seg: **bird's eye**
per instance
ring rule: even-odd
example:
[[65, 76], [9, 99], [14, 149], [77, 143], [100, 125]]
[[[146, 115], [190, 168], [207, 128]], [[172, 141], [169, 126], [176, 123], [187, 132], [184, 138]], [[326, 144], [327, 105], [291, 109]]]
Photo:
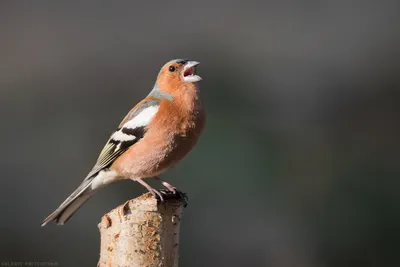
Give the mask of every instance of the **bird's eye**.
[[174, 72], [175, 71], [175, 67], [174, 66], [170, 66], [169, 69], [170, 72]]

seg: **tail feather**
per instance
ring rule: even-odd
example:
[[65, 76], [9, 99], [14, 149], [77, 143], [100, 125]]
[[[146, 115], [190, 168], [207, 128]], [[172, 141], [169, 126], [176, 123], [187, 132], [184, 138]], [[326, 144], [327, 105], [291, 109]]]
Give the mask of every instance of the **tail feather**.
[[83, 184], [68, 197], [60, 206], [43, 221], [42, 227], [48, 224], [49, 222], [54, 221], [59, 225], [62, 225], [69, 220], [72, 215], [93, 195], [94, 191], [90, 188], [91, 183], [90, 182], [86, 184]]
[[62, 225], [84, 204], [97, 190], [114, 181], [119, 177], [117, 172], [110, 170], [102, 170], [102, 171], [92, 174], [86, 178], [82, 183], [61, 205], [51, 214], [43, 221], [42, 226], [46, 226], [49, 222], [54, 221], [58, 224]]

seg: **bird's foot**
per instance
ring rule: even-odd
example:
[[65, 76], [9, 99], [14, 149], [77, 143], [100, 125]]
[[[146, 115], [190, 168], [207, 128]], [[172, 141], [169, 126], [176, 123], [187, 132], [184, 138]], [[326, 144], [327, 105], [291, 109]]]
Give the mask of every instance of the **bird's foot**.
[[153, 188], [150, 191], [155, 198], [161, 200], [159, 201], [163, 203], [164, 201], [164, 199], [162, 195], [163, 195], [162, 192], [159, 191]]
[[163, 186], [167, 188], [168, 190], [174, 194], [177, 194], [178, 191], [176, 187], [173, 186], [166, 182], [162, 182]]
[[160, 200], [161, 203], [163, 203], [165, 199], [179, 199], [183, 201], [184, 207], [186, 207], [188, 203], [188, 198], [186, 194], [178, 190], [177, 188], [162, 180], [158, 177], [154, 177], [158, 180], [168, 189], [166, 190], [157, 190], [153, 188], [141, 179], [136, 179], [136, 181], [143, 185], [156, 199]]
[[187, 207], [188, 203], [188, 199], [187, 194], [175, 188], [175, 189], [174, 193], [173, 191], [168, 189], [163, 189], [159, 191], [164, 195], [164, 197], [167, 199], [175, 199], [179, 200], [183, 202], [185, 208]]
[[154, 178], [161, 182], [164, 187], [168, 189], [168, 190], [174, 194], [177, 194], [177, 190], [178, 192], [177, 188], [168, 183], [157, 176], [154, 177]]
[[141, 179], [139, 178], [140, 179], [136, 179], [136, 181], [143, 185], [157, 200], [159, 197], [160, 202], [164, 202], [164, 199], [161, 192], [153, 188]]

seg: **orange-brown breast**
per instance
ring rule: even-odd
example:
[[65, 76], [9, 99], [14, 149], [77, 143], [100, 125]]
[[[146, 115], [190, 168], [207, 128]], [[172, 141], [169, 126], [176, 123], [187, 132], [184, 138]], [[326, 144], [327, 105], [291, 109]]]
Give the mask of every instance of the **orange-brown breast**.
[[148, 130], [143, 138], [115, 161], [112, 167], [114, 169], [126, 178], [144, 178], [158, 175], [178, 162], [187, 155], [197, 142], [205, 124], [205, 116], [204, 109], [199, 98], [197, 87], [191, 83], [181, 87], [176, 93], [179, 94], [173, 101], [161, 100], [159, 110], [148, 126]]

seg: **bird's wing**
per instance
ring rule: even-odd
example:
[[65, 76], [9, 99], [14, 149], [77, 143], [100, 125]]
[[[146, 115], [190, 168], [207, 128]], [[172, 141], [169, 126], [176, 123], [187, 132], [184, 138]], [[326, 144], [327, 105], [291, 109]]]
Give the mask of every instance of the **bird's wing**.
[[142, 101], [131, 110], [122, 121], [117, 130], [113, 133], [101, 152], [95, 165], [85, 179], [88, 180], [102, 170], [107, 168], [120, 156], [125, 152], [134, 144], [138, 142], [145, 134], [147, 126], [157, 112], [160, 104], [159, 100], [154, 98], [147, 98]]
[[93, 193], [93, 185], [90, 187], [95, 178], [102, 170], [106, 169], [121, 155], [142, 138], [145, 134], [147, 126], [158, 111], [160, 100], [155, 98], [148, 97], [136, 105], [127, 115], [121, 123], [117, 130], [113, 133], [101, 152], [96, 164], [77, 189], [61, 204], [59, 208], [47, 217], [43, 222], [42, 226], [53, 220], [61, 224], [65, 223], [74, 213]]

